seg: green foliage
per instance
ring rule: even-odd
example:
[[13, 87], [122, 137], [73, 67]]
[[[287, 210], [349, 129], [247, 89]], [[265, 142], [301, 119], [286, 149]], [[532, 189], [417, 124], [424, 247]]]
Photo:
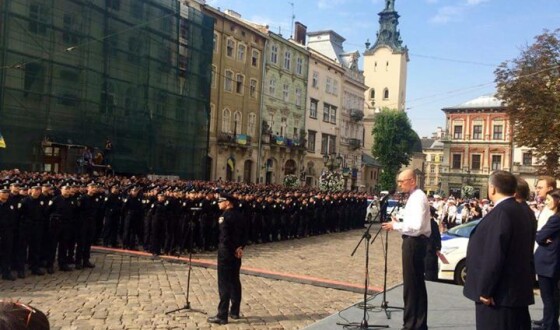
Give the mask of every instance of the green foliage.
[[517, 145], [525, 146], [534, 148], [534, 155], [540, 160], [539, 172], [557, 177], [560, 173], [559, 161], [560, 149], [560, 99], [560, 28], [552, 32], [546, 31], [542, 34], [535, 37], [535, 42], [522, 49], [519, 57], [507, 62], [502, 63], [495, 71], [498, 92], [497, 97], [503, 100], [507, 106], [507, 112], [513, 124], [513, 138]]
[[405, 112], [384, 108], [376, 117], [372, 131], [374, 142], [372, 149], [372, 155], [378, 159], [382, 166], [383, 170], [380, 176], [380, 184], [382, 190], [387, 190], [395, 187], [395, 178], [402, 166], [409, 164], [415, 144], [418, 143], [418, 135], [413, 131], [409, 120]]

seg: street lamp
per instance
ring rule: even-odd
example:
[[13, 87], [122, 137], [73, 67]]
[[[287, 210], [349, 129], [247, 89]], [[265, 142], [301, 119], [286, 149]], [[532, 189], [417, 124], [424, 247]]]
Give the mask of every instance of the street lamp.
[[334, 171], [334, 170], [339, 168], [343, 162], [343, 158], [340, 154], [336, 155], [334, 154], [328, 155], [326, 152], [323, 156], [323, 162], [325, 166], [326, 167], [327, 167], [329, 171]]

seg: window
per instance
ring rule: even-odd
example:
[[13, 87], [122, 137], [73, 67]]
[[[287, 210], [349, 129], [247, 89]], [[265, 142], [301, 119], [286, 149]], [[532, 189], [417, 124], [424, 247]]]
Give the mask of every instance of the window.
[[180, 22], [179, 20], [180, 26], [179, 25], [180, 33], [180, 37], [183, 39], [188, 41], [190, 38], [190, 25], [188, 20], [184, 18], [180, 18]]
[[302, 75], [303, 73], [303, 59], [300, 57], [298, 57], [296, 61], [296, 74], [298, 75]]
[[501, 155], [492, 155], [491, 167], [492, 171], [497, 170], [501, 170], [501, 159], [502, 161]]
[[236, 111], [234, 114], [234, 128], [233, 133], [236, 134], [240, 134], [241, 132], [242, 117], [240, 112]]
[[231, 92], [233, 91], [233, 72], [229, 70], [226, 70], [225, 76], [224, 87], [225, 90]]
[[295, 92], [295, 98], [296, 96], [295, 104], [297, 107], [301, 107], [302, 89], [300, 87], [296, 87]]
[[313, 72], [312, 83], [312, 87], [317, 89], [319, 85], [319, 73], [315, 71]]
[[471, 156], [471, 169], [474, 170], [480, 170], [481, 168], [481, 155], [477, 154]]
[[310, 118], [314, 118], [315, 119], [317, 118], [318, 100], [311, 98], [310, 105], [310, 109], [309, 114]]
[[244, 84], [244, 76], [240, 74], [237, 74], [236, 79], [236, 93], [241, 94], [243, 94]]
[[226, 56], [231, 57], [233, 57], [233, 54], [235, 46], [235, 42], [231, 39], [227, 39], [226, 50]]
[[47, 24], [48, 17], [47, 8], [45, 5], [37, 4], [31, 4], [29, 7], [29, 17], [30, 19], [28, 25], [28, 29], [33, 33], [42, 35], [46, 35], [47, 29]]
[[79, 43], [79, 37], [77, 33], [75, 32], [76, 30], [76, 21], [74, 17], [72, 15], [68, 14], [64, 14], [63, 21], [63, 27], [62, 38], [65, 43], [70, 44], [75, 44]]
[[119, 0], [106, 0], [106, 4], [107, 8], [112, 9], [117, 11], [120, 10], [120, 5], [121, 1]]
[[269, 82], [269, 96], [274, 97], [276, 93], [275, 94], [276, 85], [276, 81], [273, 77]]
[[323, 133], [321, 137], [321, 154], [332, 154], [336, 153], [336, 136], [331, 135]]
[[216, 113], [215, 106], [214, 104], [210, 104], [210, 131], [213, 132], [215, 131], [215, 124], [214, 124], [216, 120]]
[[231, 114], [230, 110], [226, 108], [226, 109], [223, 110], [222, 123], [222, 132], [226, 133], [230, 133], [230, 126]]
[[212, 66], [211, 84], [211, 85], [212, 88], [216, 88], [217, 74], [217, 68], [216, 66]]
[[531, 166], [532, 164], [532, 152], [530, 151], [528, 152], [523, 152], [522, 155], [522, 165], [527, 166]]
[[309, 152], [315, 152], [316, 136], [316, 131], [313, 131], [309, 130], [308, 133], [307, 148]]
[[276, 45], [272, 45], [271, 48], [271, 55], [270, 59], [271, 63], [277, 64], [278, 60], [278, 46]]
[[257, 83], [258, 83], [256, 79], [251, 79], [250, 82], [250, 97], [255, 98], [256, 98], [257, 94], [256, 96]]
[[323, 117], [323, 121], [326, 122], [333, 123], [331, 124], [336, 124], [336, 115], [337, 107], [334, 106], [327, 103], [324, 103]]
[[461, 167], [461, 161], [462, 155], [460, 154], [453, 154], [452, 157], [452, 168], [455, 169], [460, 169]]
[[389, 92], [388, 88], [385, 88], [384, 91], [383, 95], [383, 99], [385, 100], [389, 99]]
[[253, 136], [255, 135], [256, 123], [256, 119], [257, 117], [255, 113], [250, 113], [248, 119], [247, 135]]
[[245, 61], [246, 46], [242, 44], [240, 44], [238, 45], [237, 60], [243, 62]]
[[503, 125], [494, 125], [493, 128], [493, 139], [496, 140], [502, 140], [503, 138]]
[[284, 69], [289, 71], [291, 67], [291, 53], [290, 51], [286, 51], [284, 54], [284, 63], [283, 67]]
[[339, 81], [335, 80], [333, 82], [333, 95], [338, 95], [338, 82]]
[[286, 103], [289, 99], [289, 85], [285, 83], [284, 85], [283, 83], [283, 99]]
[[214, 43], [214, 52], [216, 53], [218, 52], [219, 44], [219, 38], [217, 33], [214, 33], [213, 41]]
[[375, 89], [372, 88], [370, 91], [370, 99], [375, 99]]
[[435, 173], [435, 165], [431, 164], [433, 165], [430, 165], [430, 173]]
[[36, 97], [40, 98], [44, 88], [45, 78], [45, 71], [42, 65], [38, 63], [31, 62], [25, 65], [24, 88], [24, 96], [26, 97], [31, 94]]
[[457, 126], [454, 126], [454, 136], [453, 134], [454, 139], [462, 139], [462, 130], [463, 126], [459, 125], [455, 125]]
[[252, 66], [257, 67], [259, 66], [260, 52], [257, 50], [253, 50], [252, 53], [252, 60], [251, 62]]
[[475, 140], [482, 140], [482, 125], [474, 125], [473, 128], [473, 132], [472, 139]]
[[332, 94], [332, 79], [331, 77], [327, 77], [326, 82], [326, 92], [330, 94], [331, 92]]
[[141, 59], [141, 55], [142, 45], [140, 39], [136, 37], [130, 37], [128, 40], [128, 58], [129, 62], [137, 64], [139, 64]]

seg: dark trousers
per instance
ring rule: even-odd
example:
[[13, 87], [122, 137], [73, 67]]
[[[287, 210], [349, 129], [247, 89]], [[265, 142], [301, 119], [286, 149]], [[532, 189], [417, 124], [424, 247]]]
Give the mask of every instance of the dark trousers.
[[414, 329], [427, 329], [427, 309], [428, 305], [427, 294], [424, 278], [424, 262], [428, 240], [427, 238], [422, 238], [403, 236], [402, 253], [403, 275], [403, 287], [404, 309], [403, 319], [404, 323], [403, 329], [411, 330]]
[[[234, 258], [236, 259], [226, 261], [218, 260], [218, 285], [220, 301], [218, 307], [218, 312], [217, 317], [226, 320], [228, 319], [228, 309], [230, 309], [231, 314], [239, 315], [240, 311], [240, 304], [242, 296], [242, 289], [240, 279], [240, 275], [241, 259]], [[231, 303], [231, 310], [230, 307], [230, 301]]]
[[119, 214], [115, 215], [109, 215], [105, 216], [104, 221], [102, 232], [103, 245], [107, 246], [112, 245], [113, 247], [117, 245], [117, 239], [119, 227]]
[[487, 306], [480, 303], [476, 303], [476, 330], [527, 330], [531, 329], [531, 324], [528, 306], [520, 307], [505, 307]]
[[84, 264], [89, 263], [91, 254], [91, 246], [95, 239], [96, 227], [96, 223], [95, 219], [84, 219], [79, 232], [78, 235], [76, 251], [76, 265], [80, 265]]
[[9, 227], [0, 227], [0, 265], [2, 276], [8, 275], [10, 272], [11, 261], [13, 242], [13, 228]]
[[558, 330], [559, 328], [558, 317], [559, 319], [560, 297], [558, 283], [559, 277], [548, 277], [539, 275], [538, 278], [539, 286], [544, 307], [543, 310], [543, 328], [550, 330]]
[[42, 235], [43, 224], [41, 223], [22, 222], [20, 225], [20, 232], [18, 236], [19, 239], [15, 246], [16, 257], [15, 268], [18, 271], [24, 271], [27, 260], [29, 255], [29, 262], [31, 270], [35, 270], [39, 268], [40, 259], [41, 233]]

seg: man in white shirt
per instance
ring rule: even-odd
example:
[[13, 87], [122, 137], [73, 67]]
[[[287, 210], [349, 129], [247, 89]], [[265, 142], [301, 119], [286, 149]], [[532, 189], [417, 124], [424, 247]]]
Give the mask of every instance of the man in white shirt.
[[417, 179], [412, 169], [406, 169], [399, 174], [397, 180], [398, 187], [401, 192], [410, 194], [405, 207], [403, 221], [401, 224], [394, 216], [391, 222], [381, 224], [384, 230], [398, 230], [403, 236], [402, 253], [403, 275], [403, 298], [404, 302], [403, 325], [403, 329], [427, 329], [427, 293], [424, 278], [424, 262], [428, 240], [431, 234], [430, 211], [428, 200], [424, 192], [417, 187]]

